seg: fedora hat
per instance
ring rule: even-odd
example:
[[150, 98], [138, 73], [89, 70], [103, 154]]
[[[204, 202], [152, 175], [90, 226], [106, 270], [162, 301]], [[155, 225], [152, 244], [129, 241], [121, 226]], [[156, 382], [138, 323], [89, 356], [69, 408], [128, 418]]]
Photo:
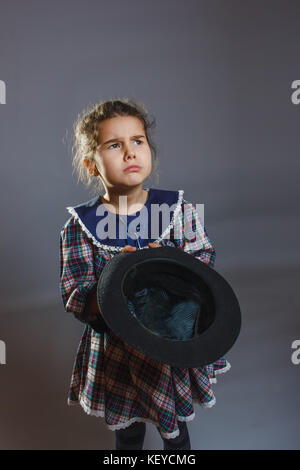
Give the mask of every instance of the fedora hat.
[[126, 343], [155, 360], [177, 367], [186, 368], [201, 367], [215, 362], [229, 351], [239, 335], [241, 326], [241, 314], [238, 300], [230, 285], [218, 272], [188, 253], [175, 247], [164, 246], [154, 249], [141, 249], [134, 252], [117, 253], [103, 268], [97, 284], [97, 299], [101, 314], [108, 327]]

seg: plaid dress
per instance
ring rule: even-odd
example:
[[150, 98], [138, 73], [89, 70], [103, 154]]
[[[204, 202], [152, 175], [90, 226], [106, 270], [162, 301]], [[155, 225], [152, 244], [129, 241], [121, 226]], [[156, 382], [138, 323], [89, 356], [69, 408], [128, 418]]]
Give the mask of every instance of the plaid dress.
[[[217, 382], [216, 375], [228, 371], [232, 365], [224, 357], [204, 367], [190, 368], [177, 368], [152, 359], [125, 343], [110, 330], [99, 334], [87, 323], [83, 331], [74, 362], [67, 400], [67, 405], [80, 405], [87, 414], [104, 418], [107, 428], [113, 431], [124, 428], [137, 421], [150, 422], [159, 428], [162, 437], [169, 439], [179, 436], [178, 421], [189, 421], [195, 418], [195, 402], [206, 409], [217, 403], [211, 385]], [[103, 267], [120, 250], [119, 246], [109, 246], [97, 242], [73, 209], [68, 207], [71, 216], [60, 231], [60, 289], [65, 310], [79, 316], [84, 310], [87, 297], [92, 288], [96, 285]], [[168, 236], [164, 238], [160, 237], [154, 240], [164, 246], [172, 246], [185, 251], [211, 267], [214, 266], [216, 252], [212, 246], [195, 206], [183, 198], [183, 190], [179, 190], [177, 203], [173, 218], [169, 226]], [[196, 234], [193, 240], [185, 235], [190, 229]]]

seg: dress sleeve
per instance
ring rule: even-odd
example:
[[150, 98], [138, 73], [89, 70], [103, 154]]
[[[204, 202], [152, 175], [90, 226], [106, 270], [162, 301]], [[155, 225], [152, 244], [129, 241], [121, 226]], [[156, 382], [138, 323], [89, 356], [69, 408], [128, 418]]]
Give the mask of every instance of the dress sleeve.
[[202, 222], [195, 206], [195, 205], [190, 202], [183, 199], [182, 201], [181, 210], [175, 224], [174, 229], [177, 229], [179, 236], [177, 240], [178, 247], [205, 263], [210, 267], [213, 268], [215, 263], [216, 252], [210, 241], [206, 230]]
[[91, 317], [88, 306], [91, 298], [97, 287], [97, 279], [95, 275], [93, 249], [92, 245], [73, 215], [65, 224], [60, 233], [60, 290], [64, 307], [67, 312], [72, 312], [79, 321], [90, 324], [95, 330], [101, 332], [105, 326], [104, 321], [102, 317]]

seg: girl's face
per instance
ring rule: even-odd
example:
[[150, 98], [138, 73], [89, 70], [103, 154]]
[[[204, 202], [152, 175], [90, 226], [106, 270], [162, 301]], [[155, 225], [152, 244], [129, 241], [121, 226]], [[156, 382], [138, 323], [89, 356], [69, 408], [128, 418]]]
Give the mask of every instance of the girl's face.
[[[102, 121], [99, 126], [99, 133], [98, 138], [99, 146], [95, 156], [97, 168], [105, 185], [106, 188], [121, 189], [125, 189], [133, 186], [142, 185], [143, 181], [151, 174], [151, 151], [146, 136], [142, 122], [137, 118], [133, 116], [119, 116]], [[130, 165], [137, 165], [141, 168], [139, 170], [125, 171]]]

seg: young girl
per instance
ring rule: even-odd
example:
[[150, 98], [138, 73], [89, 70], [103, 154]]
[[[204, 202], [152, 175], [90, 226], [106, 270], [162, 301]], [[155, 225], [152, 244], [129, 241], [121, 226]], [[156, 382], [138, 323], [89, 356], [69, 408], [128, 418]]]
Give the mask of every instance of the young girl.
[[[98, 307], [96, 295], [97, 282], [105, 264], [117, 253], [168, 245], [183, 250], [213, 268], [215, 259], [215, 252], [193, 204], [183, 199], [183, 190], [166, 190], [143, 187], [144, 182], [157, 168], [157, 153], [150, 134], [154, 121], [150, 122], [146, 109], [141, 103], [126, 98], [102, 102], [85, 111], [75, 123], [75, 154], [73, 163], [79, 174], [79, 178], [89, 186], [95, 184], [96, 196], [89, 201], [67, 208], [71, 216], [60, 231], [60, 287], [65, 311], [70, 312], [85, 325], [74, 363], [68, 397], [68, 405], [80, 404], [87, 414], [104, 418], [108, 429], [115, 431], [115, 449], [143, 449], [146, 422], [154, 424], [163, 440], [164, 450], [191, 449], [190, 439], [186, 422], [195, 418], [194, 403], [206, 408], [213, 406], [216, 400], [210, 384], [216, 383], [216, 375], [227, 371], [231, 366], [224, 357], [204, 367], [181, 369], [153, 360], [125, 343], [106, 326]], [[149, 237], [139, 237], [137, 230], [130, 230], [129, 225], [145, 208], [151, 213], [151, 204], [164, 204], [175, 207], [169, 226], [161, 228], [158, 238], [152, 239], [151, 227], [147, 227]], [[106, 214], [116, 218], [116, 237], [108, 237], [99, 231], [99, 222]], [[185, 236], [190, 229], [196, 233], [195, 238], [191, 240]], [[123, 221], [126, 213], [128, 222]]]

